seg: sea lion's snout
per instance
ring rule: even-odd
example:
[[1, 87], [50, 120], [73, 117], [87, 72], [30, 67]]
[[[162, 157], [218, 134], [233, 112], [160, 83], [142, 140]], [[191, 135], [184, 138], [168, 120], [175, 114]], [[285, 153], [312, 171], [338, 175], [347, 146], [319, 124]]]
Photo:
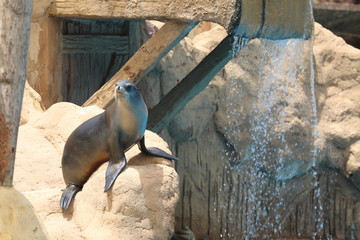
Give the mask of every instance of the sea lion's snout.
[[134, 83], [126, 80], [124, 81], [123, 81], [116, 83], [115, 88], [115, 98], [119, 98], [120, 97], [125, 99], [130, 98], [134, 99], [139, 97], [140, 95], [139, 89], [138, 89]]
[[126, 98], [126, 97], [128, 94], [126, 88], [124, 84], [121, 84], [124, 82], [120, 82], [116, 84], [114, 89], [115, 99], [120, 98]]
[[115, 92], [118, 93], [124, 92], [125, 90], [123, 86], [116, 85], [115, 88]]

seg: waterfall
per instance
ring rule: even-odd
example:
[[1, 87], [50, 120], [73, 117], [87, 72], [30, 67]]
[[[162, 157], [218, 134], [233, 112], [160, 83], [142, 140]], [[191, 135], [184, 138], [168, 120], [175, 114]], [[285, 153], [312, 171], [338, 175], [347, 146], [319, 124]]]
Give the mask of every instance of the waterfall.
[[[255, 39], [242, 46], [242, 51], [232, 60], [226, 105], [227, 126], [224, 134], [227, 141], [225, 178], [221, 193], [226, 202], [222, 207], [223, 215], [228, 218], [222, 229], [222, 239], [265, 239], [283, 236], [284, 222], [289, 216], [294, 197], [298, 190], [292, 180], [304, 174], [311, 173], [312, 177], [309, 188], [314, 189], [313, 204], [314, 219], [310, 220], [315, 224], [309, 236], [318, 237], [323, 230], [323, 210], [317, 170], [310, 168], [316, 166], [318, 162], [316, 142], [317, 134], [316, 128], [317, 122], [312, 46], [312, 40], [296, 39], [273, 40], [261, 39]], [[244, 43], [249, 41], [238, 41]]]

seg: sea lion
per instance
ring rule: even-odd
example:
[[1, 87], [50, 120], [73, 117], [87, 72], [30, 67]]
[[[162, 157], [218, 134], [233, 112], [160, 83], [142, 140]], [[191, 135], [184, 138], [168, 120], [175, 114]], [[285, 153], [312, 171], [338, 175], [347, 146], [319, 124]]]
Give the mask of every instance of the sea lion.
[[146, 148], [144, 138], [144, 133], [147, 125], [148, 113], [147, 107], [140, 92], [134, 83], [127, 81], [121, 81], [115, 85], [115, 101], [102, 113], [88, 120], [75, 129], [69, 137], [65, 145], [62, 160], [62, 170], [64, 180], [67, 186], [62, 195], [60, 201], [60, 207], [66, 210], [77, 192], [82, 190], [82, 188], [92, 174], [104, 163], [109, 161], [105, 178], [105, 192], [109, 190], [115, 181], [118, 175], [123, 171], [127, 164], [125, 152], [137, 143], [139, 148], [144, 153], [165, 158], [171, 160], [179, 160], [169, 154], [158, 148]]

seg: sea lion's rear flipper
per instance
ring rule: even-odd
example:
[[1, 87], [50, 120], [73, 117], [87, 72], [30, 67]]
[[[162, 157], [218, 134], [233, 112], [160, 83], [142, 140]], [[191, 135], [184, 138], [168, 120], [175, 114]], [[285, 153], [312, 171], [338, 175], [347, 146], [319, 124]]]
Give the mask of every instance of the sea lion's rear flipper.
[[65, 210], [68, 209], [69, 206], [72, 200], [76, 194], [78, 192], [82, 190], [82, 187], [77, 186], [73, 184], [69, 184], [63, 192], [63, 193], [60, 200], [60, 207]]
[[178, 158], [171, 155], [160, 149], [156, 147], [151, 147], [147, 148], [145, 145], [145, 140], [144, 135], [141, 140], [138, 142], [138, 146], [141, 151], [147, 154], [159, 157], [161, 157], [165, 158], [169, 160], [179, 160]]

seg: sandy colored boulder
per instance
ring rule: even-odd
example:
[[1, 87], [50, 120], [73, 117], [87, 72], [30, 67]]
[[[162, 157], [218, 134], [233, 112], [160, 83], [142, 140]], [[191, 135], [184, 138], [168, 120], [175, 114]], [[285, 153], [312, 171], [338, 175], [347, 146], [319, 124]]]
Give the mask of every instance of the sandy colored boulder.
[[[155, 159], [150, 159], [146, 162], [147, 157], [140, 154], [130, 159], [129, 165], [124, 172], [120, 174], [112, 189], [106, 193], [103, 192], [104, 186], [104, 177], [106, 169], [105, 165], [101, 167], [97, 173], [92, 177], [84, 187], [83, 191], [77, 195], [74, 205], [73, 217], [75, 222], [80, 229], [84, 229], [81, 235], [86, 239], [161, 239], [170, 239], [173, 232], [174, 220], [173, 211], [178, 198], [177, 185], [177, 175], [173, 168], [162, 164], [157, 164]], [[138, 162], [133, 166], [132, 161]]]
[[351, 145], [348, 149], [346, 153], [346, 155], [348, 158], [348, 160], [345, 167], [348, 175], [352, 180], [352, 181], [356, 183], [358, 188], [360, 188], [359, 184], [360, 182], [360, 140], [355, 143]]
[[33, 208], [28, 199], [27, 199], [19, 192], [16, 189], [7, 187], [0, 187], [0, 240], [27, 240], [30, 238], [33, 240], [45, 240], [49, 239], [45, 230], [38, 217], [35, 213]]
[[327, 164], [339, 168], [359, 189], [360, 183], [360, 157], [359, 153], [360, 129], [360, 50], [349, 45], [341, 38], [336, 36], [331, 32], [320, 25], [321, 24], [315, 24], [314, 50], [314, 56], [315, 60], [317, 89], [316, 90], [318, 103], [319, 129], [323, 134], [327, 154], [325, 159]]
[[19, 127], [18, 143], [16, 155], [14, 179], [14, 184], [19, 191], [28, 191], [53, 188], [55, 186], [62, 187], [63, 182], [61, 168], [61, 157], [65, 142], [73, 130], [84, 121], [102, 112], [104, 110], [94, 107], [82, 108], [74, 104], [62, 102], [54, 105], [44, 112], [40, 112], [28, 106], [32, 113], [28, 123]]
[[[31, 202], [48, 232], [51, 240], [76, 239], [94, 240], [103, 239], [169, 239], [173, 232], [175, 207], [179, 198], [178, 187], [178, 176], [170, 161], [160, 158], [147, 156], [141, 153], [136, 146], [128, 151], [126, 155], [129, 162], [128, 166], [118, 177], [113, 187], [108, 193], [104, 193], [106, 164], [99, 168], [84, 186], [83, 191], [78, 193], [69, 210], [63, 213], [59, 205], [60, 196], [65, 185], [62, 178], [61, 157], [65, 141], [74, 129], [84, 121], [102, 112], [102, 109], [95, 107], [82, 108], [70, 103], [57, 103], [44, 112], [39, 112], [30, 118], [28, 122], [19, 128], [19, 135], [14, 184]], [[147, 146], [155, 146], [167, 151], [167, 144], [154, 133], [147, 131], [145, 135]]]

